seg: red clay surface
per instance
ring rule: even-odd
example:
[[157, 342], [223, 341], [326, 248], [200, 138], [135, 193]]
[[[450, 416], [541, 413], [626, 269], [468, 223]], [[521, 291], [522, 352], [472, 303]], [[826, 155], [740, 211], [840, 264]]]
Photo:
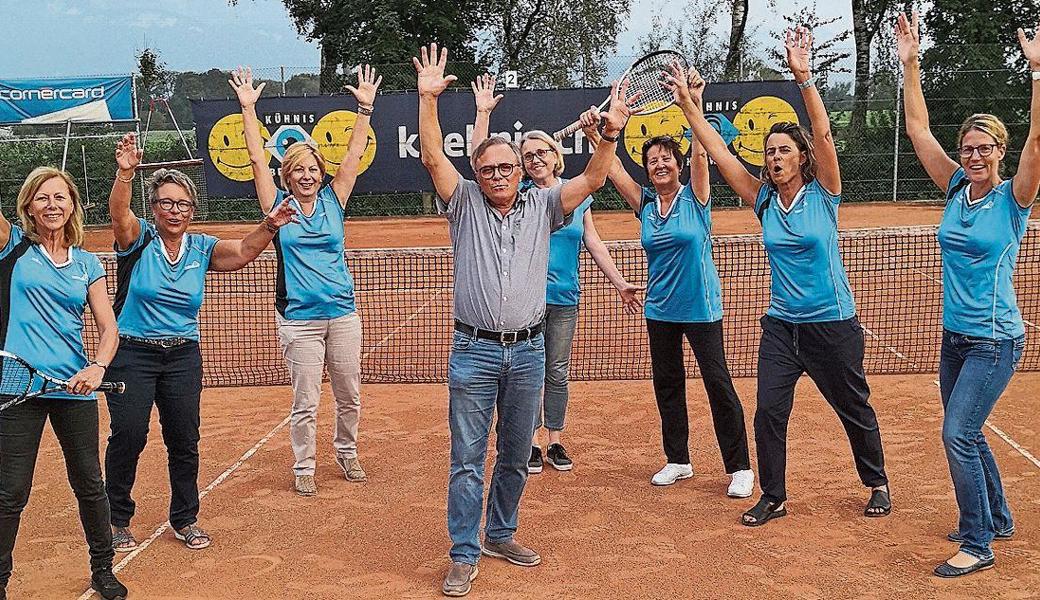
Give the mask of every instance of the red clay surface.
[[[572, 472], [532, 475], [523, 501], [518, 539], [541, 552], [543, 564], [529, 570], [485, 557], [471, 598], [911, 598], [1033, 598], [1040, 584], [1040, 467], [987, 429], [1018, 527], [1014, 540], [996, 543], [997, 568], [953, 582], [932, 577], [931, 567], [956, 552], [944, 535], [956, 527], [957, 510], [940, 437], [942, 416], [935, 375], [873, 376], [870, 380], [884, 440], [895, 510], [887, 519], [868, 519], [861, 514], [868, 495], [858, 482], [845, 436], [837, 419], [808, 380], [801, 381], [789, 433], [789, 516], [754, 530], [739, 525], [739, 516], [754, 500], [730, 500], [701, 381], [688, 381], [694, 478], [666, 488], [652, 487], [648, 479], [663, 464], [659, 420], [650, 381], [574, 382], [565, 441], [577, 464]], [[271, 431], [273, 437], [202, 500], [201, 524], [215, 539], [211, 549], [189, 552], [168, 531], [128, 563], [120, 576], [135, 598], [163, 599], [184, 598], [436, 598], [449, 561], [445, 513], [448, 464], [447, 391], [444, 385], [364, 385], [359, 455], [371, 481], [364, 484], [346, 483], [332, 458], [330, 395], [327, 385], [319, 418], [318, 497], [300, 499], [291, 490], [291, 454], [284, 422], [292, 397], [287, 387], [208, 389], [203, 393], [200, 488], [207, 487]], [[76, 598], [88, 587], [87, 552], [57, 443], [48, 427], [41, 447], [32, 496], [23, 516], [9, 591], [10, 598]], [[131, 528], [142, 542], [166, 520], [169, 490], [159, 423], [154, 419], [134, 490], [139, 509]], [[349, 247], [447, 245], [447, 228], [439, 218], [348, 221]], [[1034, 409], [1039, 373], [1018, 373], [990, 419], [1028, 454], [1040, 456], [1040, 430]], [[842, 228], [938, 223], [940, 209], [932, 206], [848, 205], [841, 209]], [[715, 212], [715, 234], [758, 232], [755, 216], [747, 209]], [[595, 218], [605, 239], [636, 238], [636, 222], [628, 213], [602, 213]], [[755, 379], [736, 380], [750, 434], [755, 405]], [[243, 225], [198, 225], [194, 228], [225, 236], [242, 235]], [[88, 247], [107, 251], [112, 240], [107, 229], [91, 232]], [[109, 419], [101, 402], [102, 449]]]

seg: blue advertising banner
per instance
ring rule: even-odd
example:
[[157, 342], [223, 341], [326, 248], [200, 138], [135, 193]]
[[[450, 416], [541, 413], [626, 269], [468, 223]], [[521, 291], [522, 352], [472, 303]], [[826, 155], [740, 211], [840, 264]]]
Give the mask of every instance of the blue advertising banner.
[[[775, 121], [808, 122], [800, 92], [792, 80], [711, 84], [705, 92], [705, 113], [735, 154], [754, 172], [763, 165], [764, 134]], [[432, 190], [431, 179], [421, 163], [417, 127], [418, 96], [416, 92], [382, 94], [377, 97], [355, 193], [377, 193]], [[350, 95], [305, 97], [273, 97], [260, 99], [256, 107], [267, 161], [277, 182], [281, 158], [289, 144], [303, 140], [315, 141], [333, 176], [343, 158], [356, 118], [356, 102]], [[256, 197], [239, 104], [234, 100], [192, 100], [192, 108], [208, 192], [211, 197]], [[524, 132], [537, 129], [553, 132], [571, 123], [582, 111], [603, 101], [609, 95], [609, 88], [553, 90], [509, 90], [492, 115], [490, 132], [519, 141]], [[674, 105], [660, 112], [632, 117], [617, 148], [624, 166], [637, 182], [646, 182], [641, 155], [642, 142], [659, 134], [677, 138], [684, 153], [690, 148], [690, 130], [680, 109]], [[463, 176], [473, 178], [469, 160], [475, 107], [472, 92], [447, 91], [439, 98], [439, 112], [445, 152]], [[565, 176], [575, 176], [585, 167], [593, 149], [580, 130], [560, 142], [565, 156]], [[713, 166], [712, 181], [721, 181]]]
[[0, 124], [37, 124], [73, 122], [98, 122], [127, 121], [135, 119], [133, 81], [131, 76], [93, 77], [50, 79], [0, 79]]

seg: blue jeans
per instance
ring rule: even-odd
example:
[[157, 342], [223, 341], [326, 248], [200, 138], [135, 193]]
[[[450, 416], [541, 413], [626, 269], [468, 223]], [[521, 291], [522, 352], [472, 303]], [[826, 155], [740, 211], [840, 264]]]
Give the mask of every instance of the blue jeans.
[[535, 431], [544, 424], [548, 430], [559, 431], [564, 430], [566, 413], [569, 397], [569, 372], [572, 344], [578, 318], [578, 305], [570, 306], [547, 304], [545, 316], [545, 375], [542, 408], [538, 413]]
[[1006, 387], [1021, 357], [1025, 342], [1024, 338], [1001, 340], [972, 337], [944, 330], [940, 362], [940, 386], [944, 412], [942, 435], [960, 513], [959, 532], [963, 540], [960, 550], [979, 559], [987, 559], [993, 556], [990, 546], [996, 532], [1006, 533], [1013, 531], [1014, 525], [1001, 483], [999, 471], [982, 429], [997, 400]]
[[511, 540], [518, 526], [518, 508], [527, 478], [527, 464], [531, 451], [531, 437], [538, 411], [545, 370], [545, 345], [543, 335], [512, 344], [504, 344], [454, 332], [449, 363], [449, 422], [451, 438], [451, 466], [448, 489], [447, 523], [452, 545], [450, 556], [453, 562], [476, 564], [480, 555], [479, 530], [483, 507], [484, 471], [490, 427], [496, 407], [498, 411], [496, 459], [488, 497], [485, 536], [487, 540], [497, 543]]

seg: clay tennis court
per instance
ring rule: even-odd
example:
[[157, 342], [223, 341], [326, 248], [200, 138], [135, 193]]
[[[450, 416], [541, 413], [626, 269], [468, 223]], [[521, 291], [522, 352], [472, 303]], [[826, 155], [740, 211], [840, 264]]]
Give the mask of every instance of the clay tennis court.
[[[688, 382], [694, 478], [663, 489], [651, 486], [648, 479], [661, 465], [659, 420], [650, 380], [573, 382], [566, 443], [577, 464], [570, 473], [545, 472], [530, 478], [521, 511], [519, 539], [542, 553], [543, 565], [528, 570], [485, 558], [471, 596], [475, 598], [860, 598], [1029, 598], [1040, 586], [1040, 425], [1034, 412], [1040, 373], [1018, 373], [996, 408], [986, 432], [999, 463], [1017, 527], [1014, 540], [995, 543], [998, 568], [957, 581], [938, 580], [930, 569], [956, 551], [944, 536], [956, 526], [956, 506], [940, 438], [942, 416], [935, 374], [872, 376], [870, 381], [884, 439], [894, 507], [891, 517], [871, 520], [861, 515], [868, 494], [859, 484], [842, 426], [809, 380], [801, 381], [789, 435], [789, 516], [756, 530], [739, 525], [739, 516], [755, 500], [730, 500], [700, 380]], [[438, 598], [450, 546], [444, 521], [448, 467], [447, 388], [440, 384], [368, 384], [363, 387], [360, 454], [370, 480], [363, 485], [346, 483], [332, 459], [329, 401], [319, 415], [318, 497], [301, 499], [291, 491], [291, 455], [285, 423], [292, 395], [286, 386], [207, 389], [203, 395], [200, 488], [204, 490], [200, 523], [215, 538], [212, 548], [192, 553], [164, 529], [169, 487], [157, 418], [139, 468], [135, 494], [139, 509], [131, 527], [140, 542], [161, 533], [123, 565], [119, 575], [136, 598]], [[32, 496], [23, 517], [9, 590], [12, 598], [78, 598], [88, 581], [86, 549], [56, 442], [48, 432], [41, 449]], [[439, 219], [348, 220], [347, 239], [350, 248], [444, 246], [447, 226]], [[849, 205], [841, 209], [842, 228], [936, 224], [941, 213], [937, 206]], [[759, 230], [751, 210], [719, 210], [713, 215], [716, 235], [755, 233]], [[605, 239], [635, 239], [637, 222], [627, 213], [597, 214], [597, 227]], [[385, 302], [405, 319], [423, 306], [450, 311], [449, 297], [429, 297]], [[401, 330], [366, 321], [366, 351], [375, 356], [382, 340], [403, 335]], [[755, 404], [755, 379], [736, 379], [749, 429]], [[868, 352], [898, 364], [891, 340], [867, 338]], [[105, 229], [90, 234], [91, 249], [109, 250], [111, 235]], [[243, 226], [195, 226], [222, 236], [240, 235]], [[246, 365], [253, 350], [226, 349], [227, 360]], [[901, 275], [900, 286], [934, 286], [926, 272], [919, 279]], [[270, 304], [235, 300], [273, 318]], [[644, 339], [613, 339], [613, 349], [646, 343]], [[1024, 317], [1036, 324], [1040, 306], [1023, 307]], [[380, 355], [379, 362], [407, 362], [408, 356]], [[101, 401], [102, 446], [109, 421]], [[365, 291], [359, 287], [359, 307], [365, 319]], [[852, 280], [854, 292], [872, 282]]]

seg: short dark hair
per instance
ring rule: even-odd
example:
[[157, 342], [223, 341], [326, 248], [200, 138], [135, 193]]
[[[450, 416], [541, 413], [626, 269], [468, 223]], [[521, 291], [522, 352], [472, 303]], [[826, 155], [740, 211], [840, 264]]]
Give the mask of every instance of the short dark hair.
[[646, 140], [642, 147], [642, 161], [645, 173], [648, 179], [650, 178], [649, 170], [647, 163], [649, 150], [654, 147], [661, 147], [668, 151], [672, 154], [680, 168], [680, 173], [684, 165], [685, 159], [678, 142], [671, 135], [661, 135]]
[[764, 152], [769, 137], [774, 134], [785, 134], [791, 137], [800, 151], [806, 154], [807, 160], [800, 167], [803, 182], [808, 183], [816, 179], [817, 169], [817, 162], [815, 156], [812, 135], [805, 127], [793, 122], [778, 122], [773, 124], [765, 136], [763, 143], [763, 165], [760, 172], [760, 182], [769, 185], [773, 185], [768, 166], [768, 161], [764, 160]]

